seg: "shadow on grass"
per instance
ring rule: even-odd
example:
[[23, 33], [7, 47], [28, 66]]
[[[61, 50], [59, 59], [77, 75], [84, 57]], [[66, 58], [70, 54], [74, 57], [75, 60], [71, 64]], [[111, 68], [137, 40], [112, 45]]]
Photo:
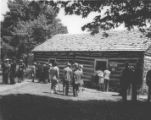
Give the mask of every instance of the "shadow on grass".
[[1, 96], [0, 99], [0, 119], [7, 120], [150, 120], [151, 118], [151, 103], [140, 102], [134, 103], [130, 102], [124, 103], [120, 102], [102, 101], [93, 100], [89, 101], [78, 101], [66, 100], [48, 97], [46, 96], [41, 96], [25, 94], [16, 94], [18, 95], [13, 95]]

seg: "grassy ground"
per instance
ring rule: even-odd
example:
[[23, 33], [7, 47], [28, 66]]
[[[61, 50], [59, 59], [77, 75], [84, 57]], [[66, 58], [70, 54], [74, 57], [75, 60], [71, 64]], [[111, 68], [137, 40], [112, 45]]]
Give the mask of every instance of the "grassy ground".
[[0, 110], [1, 114], [0, 118], [6, 120], [151, 120], [151, 103], [141, 102], [134, 103], [130, 102], [125, 103], [118, 101], [115, 102], [111, 101], [94, 100], [84, 101], [78, 101], [66, 100], [44, 96], [33, 95], [25, 94], [16, 94], [14, 95], [8, 95], [1, 97], [0, 102]]

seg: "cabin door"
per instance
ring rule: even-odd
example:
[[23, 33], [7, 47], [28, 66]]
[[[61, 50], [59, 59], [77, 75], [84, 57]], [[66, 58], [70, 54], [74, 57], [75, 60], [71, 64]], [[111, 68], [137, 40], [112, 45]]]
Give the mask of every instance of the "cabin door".
[[95, 72], [97, 70], [103, 70], [103, 72], [106, 68], [107, 69], [108, 64], [108, 60], [106, 59], [95, 59], [95, 63], [94, 68]]

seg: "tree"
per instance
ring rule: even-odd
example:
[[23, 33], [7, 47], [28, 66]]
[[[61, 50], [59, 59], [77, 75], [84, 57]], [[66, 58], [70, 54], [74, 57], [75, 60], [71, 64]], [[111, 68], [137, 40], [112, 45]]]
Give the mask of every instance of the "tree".
[[[8, 1], [8, 7], [10, 11], [6, 13], [4, 17], [4, 21], [1, 24], [2, 27], [1, 36], [4, 42], [11, 46], [15, 49], [16, 53], [15, 51], [14, 55], [21, 56], [22, 53], [28, 53], [34, 46], [43, 42], [47, 39], [51, 38], [53, 35], [61, 33], [67, 33], [67, 28], [60, 23], [60, 19], [59, 21], [56, 17], [59, 11], [58, 7], [48, 4], [47, 5], [45, 1], [37, 1], [19, 0], [13, 0]], [[2, 48], [3, 50], [3, 45]]]
[[[144, 31], [145, 32], [143, 28], [147, 25], [149, 25], [149, 28], [147, 32], [149, 35], [151, 32], [151, 0], [77, 0], [71, 3], [70, 1], [62, 2], [59, 1], [57, 4], [61, 4], [61, 5], [64, 9], [66, 13], [66, 14], [71, 15], [71, 14], [82, 15], [83, 18], [87, 17], [91, 12], [97, 12], [101, 14], [99, 15], [98, 15], [94, 18], [92, 22], [87, 24], [82, 27], [82, 30], [88, 30], [92, 32], [92, 34], [98, 33], [99, 31], [99, 29], [107, 30], [118, 27], [119, 25], [124, 24], [127, 29], [129, 30], [136, 26], [143, 32]], [[107, 9], [105, 13], [104, 10], [104, 9]]]

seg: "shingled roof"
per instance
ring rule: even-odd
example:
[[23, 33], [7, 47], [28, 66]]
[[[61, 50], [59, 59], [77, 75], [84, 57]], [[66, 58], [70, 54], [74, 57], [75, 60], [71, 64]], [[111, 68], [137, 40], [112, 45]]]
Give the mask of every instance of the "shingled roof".
[[107, 33], [110, 35], [107, 37], [103, 37], [102, 33], [96, 34], [97, 35], [83, 34], [61, 34], [53, 36], [51, 39], [49, 39], [40, 45], [39, 45], [33, 49], [33, 52], [44, 51], [146, 51], [151, 44], [151, 40], [142, 35], [141, 33], [137, 31], [135, 32], [121, 31], [123, 32], [111, 32]]

